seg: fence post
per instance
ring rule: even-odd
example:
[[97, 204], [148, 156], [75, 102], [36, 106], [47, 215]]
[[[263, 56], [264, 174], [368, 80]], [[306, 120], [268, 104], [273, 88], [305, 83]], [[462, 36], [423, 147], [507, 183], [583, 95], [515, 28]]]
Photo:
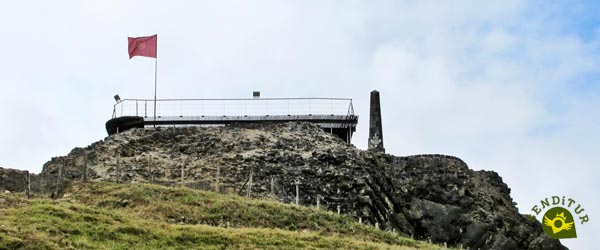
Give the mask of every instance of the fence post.
[[85, 150], [83, 152], [83, 165], [84, 169], [83, 174], [83, 181], [86, 182], [87, 182], [87, 154]]
[[66, 161], [64, 157], [61, 165], [60, 163], [59, 166], [57, 178], [55, 189], [55, 198], [57, 198], [59, 191], [60, 185], [62, 181], [62, 176], [63, 166], [67, 163], [65, 163]]
[[317, 194], [316, 199], [316, 206], [318, 210], [320, 206], [320, 200], [321, 198], [319, 194]]
[[117, 154], [116, 171], [116, 183], [119, 183], [120, 181], [119, 179], [120, 175], [120, 154]]
[[297, 179], [295, 183], [296, 189], [296, 193], [295, 204], [298, 205], [299, 205], [299, 187], [300, 181]]
[[151, 157], [152, 156], [148, 155], [148, 161], [149, 171], [150, 179], [150, 183], [153, 183], [154, 179], [154, 176], [152, 166], [153, 162]]
[[181, 184], [183, 185], [185, 177], [184, 178], [185, 172], [185, 165], [188, 164], [188, 158], [186, 158], [186, 160], [185, 160], [183, 165], [182, 163], [181, 172]]
[[31, 188], [30, 181], [30, 173], [31, 172], [27, 171], [27, 175], [26, 179], [27, 183], [26, 190], [26, 196], [28, 200], [30, 197]]
[[40, 173], [40, 178], [41, 176], [43, 179], [43, 181], [40, 181], [40, 191], [42, 194], [46, 194], [48, 190], [49, 186], [51, 188], [49, 184], [48, 183], [48, 175], [43, 175], [43, 178], [42, 175], [42, 173]]
[[219, 184], [220, 170], [220, 165], [217, 165], [216, 181], [215, 186], [215, 192], [219, 193], [219, 188], [220, 182]]
[[253, 182], [253, 171], [250, 172], [248, 187], [247, 191], [247, 195], [245, 196], [250, 197], [251, 197], [252, 188]]
[[270, 184], [270, 192], [271, 196], [274, 196], [274, 177], [271, 177]]

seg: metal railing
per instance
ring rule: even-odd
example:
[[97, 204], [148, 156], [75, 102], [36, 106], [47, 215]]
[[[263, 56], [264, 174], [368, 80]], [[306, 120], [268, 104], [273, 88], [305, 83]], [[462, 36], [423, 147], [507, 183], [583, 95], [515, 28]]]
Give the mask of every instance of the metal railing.
[[[260, 116], [305, 115], [339, 115], [354, 116], [354, 109], [352, 103], [352, 99], [342, 98], [254, 98], [250, 99], [156, 99], [156, 117], [181, 117], [204, 116]], [[154, 116], [154, 99], [124, 99], [114, 105], [112, 118], [124, 116], [137, 116], [146, 118]]]

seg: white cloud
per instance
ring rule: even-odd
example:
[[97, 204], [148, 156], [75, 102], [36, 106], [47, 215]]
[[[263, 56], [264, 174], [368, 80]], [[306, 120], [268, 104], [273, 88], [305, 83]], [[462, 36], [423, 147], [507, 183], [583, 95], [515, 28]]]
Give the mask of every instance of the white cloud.
[[[53, 156], [66, 154], [73, 147], [86, 145], [105, 136], [104, 123], [111, 115], [112, 96], [151, 98], [153, 94], [154, 61], [144, 58], [127, 59], [125, 37], [159, 33], [159, 97], [248, 97], [252, 90], [262, 90], [264, 96], [330, 96], [351, 97], [361, 118], [355, 142], [360, 147], [366, 147], [369, 90], [381, 90], [385, 146], [389, 152], [400, 155], [423, 153], [444, 153], [462, 157], [472, 168], [498, 171], [513, 190], [513, 195], [523, 213], [542, 196], [563, 192], [579, 196], [590, 211], [600, 211], [599, 197], [591, 191], [600, 189], [594, 151], [600, 143], [600, 118], [597, 111], [600, 88], [592, 82], [598, 79], [598, 29], [589, 31], [591, 38], [582, 39], [569, 25], [569, 14], [578, 13], [578, 4], [510, 1], [417, 1], [339, 2], [333, 1], [289, 2], [269, 1], [260, 3], [240, 1], [213, 2], [103, 1], [55, 2], [40, 2], [33, 9], [29, 3], [16, 2], [0, 9], [0, 29], [4, 30], [0, 44], [0, 85], [0, 112], [9, 122], [0, 123], [0, 165], [40, 171], [42, 164]], [[580, 247], [594, 245], [590, 235], [599, 228], [591, 225], [577, 230], [584, 238], [567, 244]]]

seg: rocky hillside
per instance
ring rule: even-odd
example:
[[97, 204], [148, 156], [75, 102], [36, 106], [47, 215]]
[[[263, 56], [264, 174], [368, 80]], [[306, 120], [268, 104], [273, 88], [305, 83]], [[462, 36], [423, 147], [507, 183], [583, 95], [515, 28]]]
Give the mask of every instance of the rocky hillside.
[[[45, 165], [32, 188], [36, 192], [60, 194], [70, 180], [80, 180], [87, 168], [88, 179], [127, 182], [149, 182], [167, 185], [178, 185], [260, 198], [266, 197], [288, 203], [316, 206], [353, 217], [356, 221], [375, 226], [383, 230], [399, 232], [415, 238], [458, 247], [478, 249], [565, 249], [558, 241], [546, 237], [536, 219], [519, 214], [510, 196], [510, 190], [496, 173], [488, 171], [473, 171], [459, 158], [441, 155], [423, 155], [400, 157], [359, 150], [313, 125], [305, 123], [291, 123], [255, 126], [236, 126], [201, 128], [194, 127], [174, 128], [136, 129], [108, 137], [85, 148], [75, 148], [68, 156], [54, 158]], [[62, 177], [59, 184], [57, 177], [60, 171]], [[84, 169], [84, 151], [87, 165]]]

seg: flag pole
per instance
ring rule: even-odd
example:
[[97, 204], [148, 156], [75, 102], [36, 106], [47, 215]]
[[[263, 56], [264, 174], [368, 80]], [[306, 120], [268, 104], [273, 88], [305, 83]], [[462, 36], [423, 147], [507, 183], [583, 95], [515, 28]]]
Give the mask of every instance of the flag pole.
[[153, 127], [156, 128], [156, 110], [157, 92], [157, 63], [158, 59], [157, 54], [157, 41], [158, 39], [156, 37], [155, 57], [155, 83], [154, 100], [154, 122]]
[[157, 92], [157, 58], [155, 58], [155, 80], [154, 103], [154, 125], [153, 123], [154, 129], [156, 126], [156, 110]]

